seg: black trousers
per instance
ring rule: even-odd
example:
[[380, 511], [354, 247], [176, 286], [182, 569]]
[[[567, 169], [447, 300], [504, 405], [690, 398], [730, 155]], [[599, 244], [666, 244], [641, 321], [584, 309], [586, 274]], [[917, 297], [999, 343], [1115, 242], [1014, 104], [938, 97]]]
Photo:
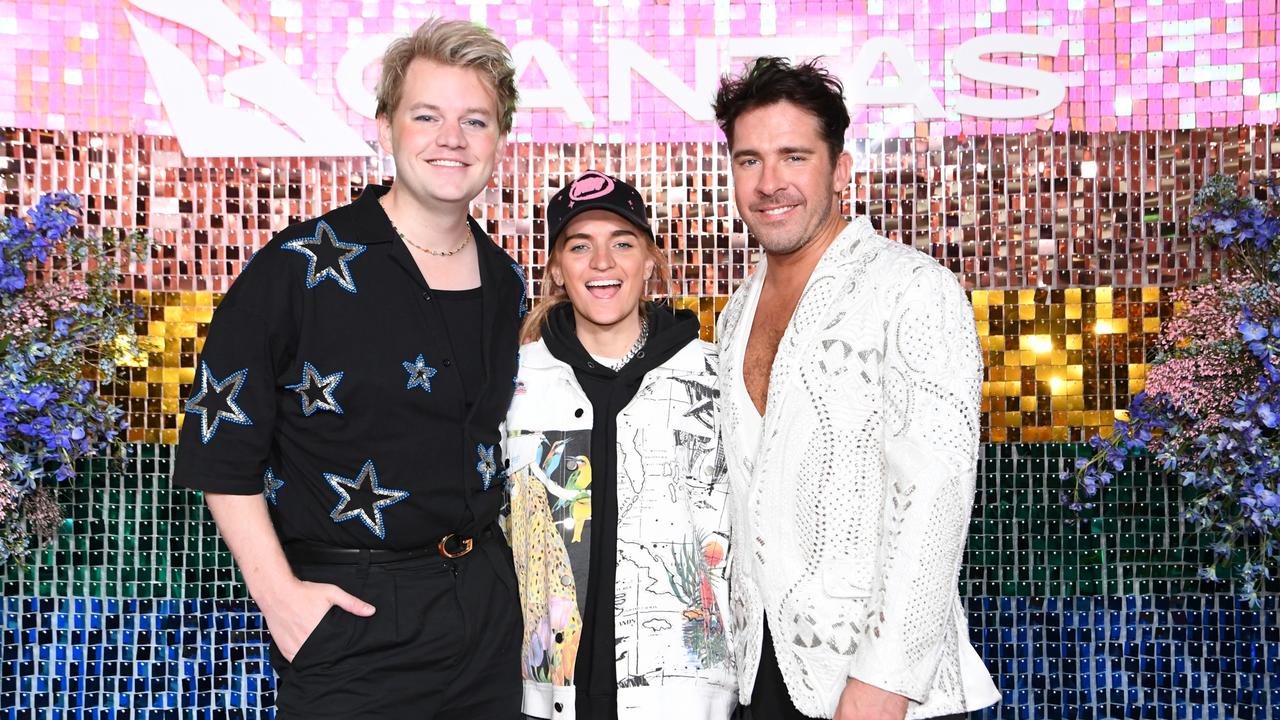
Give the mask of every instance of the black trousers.
[[294, 572], [302, 580], [331, 583], [376, 606], [375, 615], [364, 619], [333, 606], [291, 661], [287, 663], [273, 642], [270, 649], [271, 664], [278, 676], [276, 706], [278, 719], [325, 718], [411, 718], [418, 720], [510, 720], [521, 717], [522, 683], [520, 668], [522, 622], [514, 570], [505, 540], [499, 535], [479, 545], [467, 556], [451, 561], [439, 557], [382, 564], [328, 565], [294, 564]]
[[[746, 715], [751, 720], [816, 720], [808, 716], [801, 714], [792, 703], [784, 682], [777, 660], [767, 619], [764, 624], [761, 658], [755, 683]], [[962, 714], [940, 716], [937, 720], [963, 720], [966, 716]]]

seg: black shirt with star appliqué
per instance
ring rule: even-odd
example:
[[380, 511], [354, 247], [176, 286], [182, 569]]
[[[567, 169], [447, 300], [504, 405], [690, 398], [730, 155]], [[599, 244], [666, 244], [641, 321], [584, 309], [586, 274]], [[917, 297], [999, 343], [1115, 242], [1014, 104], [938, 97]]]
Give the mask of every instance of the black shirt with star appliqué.
[[503, 498], [499, 430], [514, 390], [518, 330], [527, 301], [523, 271], [472, 221], [482, 284], [477, 292], [441, 297], [426, 282], [377, 200], [388, 188], [371, 185], [351, 204], [282, 231], [247, 264], [215, 311], [186, 404], [174, 475], [177, 485], [214, 493], [266, 495], [281, 542], [302, 540], [349, 548], [408, 549], [435, 545], [446, 533], [473, 536], [493, 523]]

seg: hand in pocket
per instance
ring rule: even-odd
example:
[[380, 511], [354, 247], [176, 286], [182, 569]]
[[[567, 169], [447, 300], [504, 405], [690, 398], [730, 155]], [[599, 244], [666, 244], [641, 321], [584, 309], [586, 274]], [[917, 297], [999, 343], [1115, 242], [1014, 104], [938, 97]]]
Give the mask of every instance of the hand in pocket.
[[267, 602], [258, 601], [275, 645], [287, 661], [292, 662], [301, 648], [319, 625], [330, 609], [335, 606], [346, 612], [367, 618], [375, 613], [375, 607], [346, 592], [336, 585], [295, 580], [292, 584]]

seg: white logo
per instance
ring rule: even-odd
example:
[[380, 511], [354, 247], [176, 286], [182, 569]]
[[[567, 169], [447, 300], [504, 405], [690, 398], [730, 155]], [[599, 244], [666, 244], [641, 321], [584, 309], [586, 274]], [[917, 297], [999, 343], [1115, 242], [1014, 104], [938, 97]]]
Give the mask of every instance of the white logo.
[[[831, 70], [843, 79], [850, 108], [877, 107], [892, 109], [892, 123], [971, 117], [1005, 119], [1041, 117], [1055, 112], [1067, 97], [1067, 79], [1051, 71], [1023, 65], [1024, 57], [1058, 57], [1064, 41], [1050, 34], [993, 33], [968, 39], [949, 53], [949, 72], [982, 86], [1014, 88], [1006, 97], [948, 92], [949, 109], [938, 95], [942, 85], [918, 65], [909, 45], [888, 35], [867, 37], [850, 53], [838, 36], [681, 38], [695, 47], [692, 84], [630, 38], [608, 38], [605, 53], [606, 102], [584, 93], [580, 81], [561, 55], [573, 56], [573, 48], [560, 49], [543, 39], [530, 38], [511, 44], [518, 79], [535, 65], [544, 79], [543, 87], [521, 87], [521, 109], [546, 113], [584, 127], [611, 126], [632, 130], [634, 85], [640, 79], [686, 114], [689, 128], [714, 121], [711, 104], [720, 74], [743, 58], [766, 54], [798, 58], [826, 56]], [[367, 70], [378, 61], [394, 35], [365, 35], [344, 40], [344, 53], [333, 68], [334, 91], [346, 107], [335, 110], [329, 99], [320, 97], [220, 0], [126, 0], [131, 7], [197, 32], [242, 64], [222, 77], [222, 98], [211, 97], [207, 79], [184, 50], [125, 11], [169, 121], [187, 156], [371, 156], [373, 146], [344, 121], [345, 110], [372, 120], [376, 100], [364, 80]], [[473, 0], [473, 14], [497, 0]], [[882, 63], [886, 70], [882, 82], [872, 80]]]
[[[521, 87], [521, 109], [552, 111], [581, 126], [630, 123], [634, 121], [633, 86], [638, 77], [682, 110], [694, 124], [713, 122], [712, 102], [720, 75], [743, 59], [767, 54], [797, 59], [826, 56], [828, 68], [843, 80], [850, 109], [862, 107], [907, 108], [907, 121], [967, 117], [986, 118], [1031, 118], [1053, 113], [1067, 97], [1067, 80], [1052, 71], [1022, 66], [1022, 57], [1058, 57], [1064, 41], [1054, 36], [1025, 33], [993, 33], [972, 38], [956, 47], [950, 64], [953, 74], [993, 87], [1002, 86], [1019, 90], [1008, 97], [989, 97], [954, 94], [950, 113], [938, 96], [938, 84], [919, 68], [910, 46], [891, 36], [866, 37], [848, 60], [849, 51], [837, 36], [770, 37], [709, 37], [681, 38], [695, 48], [692, 86], [671, 69], [665, 58], [653, 56], [636, 42], [625, 38], [609, 38], [606, 47], [607, 115], [598, 118], [580, 87], [580, 82], [561, 56], [565, 52], [543, 39], [520, 40], [511, 46], [518, 79], [532, 66], [538, 67], [544, 79], [544, 87]], [[375, 99], [362, 80], [366, 68], [379, 60], [392, 35], [376, 35], [350, 41], [334, 75], [338, 95], [356, 112], [372, 119]], [[882, 62], [887, 67], [886, 80], [878, 83], [871, 79]]]
[[249, 27], [218, 0], [128, 0], [132, 7], [196, 31], [223, 49], [230, 58], [241, 58], [245, 64], [222, 77], [224, 94], [249, 106], [233, 107], [211, 98], [206, 78], [188, 55], [159, 33], [140, 22], [128, 8], [126, 14], [168, 118], [184, 154], [190, 157], [231, 156], [373, 156], [372, 146], [342, 120], [330, 105], [320, 99]]

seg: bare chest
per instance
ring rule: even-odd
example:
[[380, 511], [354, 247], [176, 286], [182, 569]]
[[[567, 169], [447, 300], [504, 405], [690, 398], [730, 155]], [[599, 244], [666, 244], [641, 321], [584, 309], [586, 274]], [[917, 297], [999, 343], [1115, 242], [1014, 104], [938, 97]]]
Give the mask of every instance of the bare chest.
[[771, 370], [780, 342], [786, 331], [799, 299], [799, 293], [784, 295], [766, 290], [760, 296], [744, 356], [743, 367], [743, 376], [747, 391], [758, 413], [763, 416], [766, 410]]

